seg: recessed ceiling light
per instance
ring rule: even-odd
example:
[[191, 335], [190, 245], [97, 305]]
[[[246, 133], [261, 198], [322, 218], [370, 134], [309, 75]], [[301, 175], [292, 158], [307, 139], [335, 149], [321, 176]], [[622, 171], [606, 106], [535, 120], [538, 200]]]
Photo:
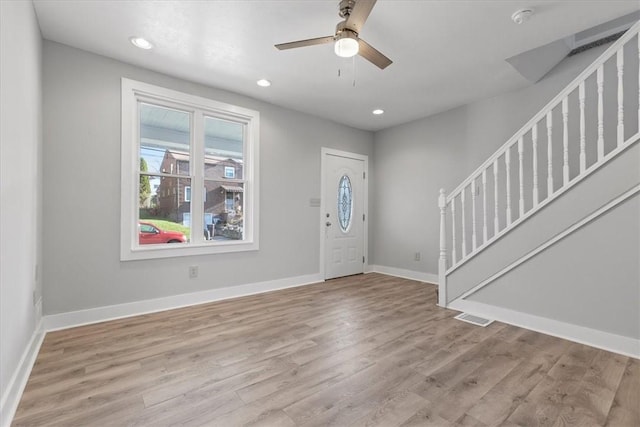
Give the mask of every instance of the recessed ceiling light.
[[151, 49], [154, 47], [152, 43], [142, 37], [133, 36], [128, 40], [135, 46], [142, 49], [147, 50]]
[[511, 18], [515, 24], [522, 24], [530, 19], [533, 13], [533, 9], [524, 9], [516, 11], [512, 16]]
[[263, 87], [267, 87], [271, 86], [271, 82], [269, 80], [265, 79], [261, 79], [257, 81], [257, 85]]
[[382, 115], [384, 112], [384, 110], [380, 109], [376, 109], [372, 111], [372, 114], [377, 115]]

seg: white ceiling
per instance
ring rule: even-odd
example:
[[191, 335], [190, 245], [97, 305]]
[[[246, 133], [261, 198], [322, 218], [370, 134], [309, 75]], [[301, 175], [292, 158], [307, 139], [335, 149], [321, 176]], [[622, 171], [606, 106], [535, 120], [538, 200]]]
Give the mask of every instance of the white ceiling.
[[[379, 0], [359, 36], [395, 61], [386, 70], [380, 70], [362, 58], [345, 59], [335, 56], [332, 45], [314, 46], [278, 52], [274, 44], [303, 39], [332, 35], [338, 21], [338, 0], [166, 1], [35, 0], [35, 9], [44, 38], [189, 80], [228, 90], [366, 130], [377, 130], [429, 115], [530, 84], [507, 63], [505, 59], [640, 9], [639, 1], [593, 0], [544, 1], [540, 0], [466, 1]], [[531, 21], [519, 26], [511, 21], [510, 14], [523, 7], [535, 9]], [[143, 36], [155, 44], [156, 48], [148, 52], [133, 47], [128, 40], [132, 35]], [[274, 83], [270, 88], [257, 87], [255, 81], [265, 77]], [[373, 108], [385, 109], [384, 116], [372, 116]]]

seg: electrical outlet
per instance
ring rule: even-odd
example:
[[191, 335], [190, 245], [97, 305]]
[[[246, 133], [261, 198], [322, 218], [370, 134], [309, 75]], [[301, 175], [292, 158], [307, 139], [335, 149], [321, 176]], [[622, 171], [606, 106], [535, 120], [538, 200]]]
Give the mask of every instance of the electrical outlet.
[[414, 261], [420, 261], [421, 259], [421, 253], [419, 252], [415, 252], [414, 257]]
[[189, 269], [189, 278], [197, 278], [198, 276], [198, 266], [190, 266]]

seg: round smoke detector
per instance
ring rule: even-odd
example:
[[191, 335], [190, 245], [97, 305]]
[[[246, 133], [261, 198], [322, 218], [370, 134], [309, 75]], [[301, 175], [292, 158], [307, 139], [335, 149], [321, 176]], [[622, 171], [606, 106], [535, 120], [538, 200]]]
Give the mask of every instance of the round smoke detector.
[[523, 9], [515, 12], [511, 17], [512, 20], [517, 24], [522, 24], [530, 19], [533, 13], [533, 9]]

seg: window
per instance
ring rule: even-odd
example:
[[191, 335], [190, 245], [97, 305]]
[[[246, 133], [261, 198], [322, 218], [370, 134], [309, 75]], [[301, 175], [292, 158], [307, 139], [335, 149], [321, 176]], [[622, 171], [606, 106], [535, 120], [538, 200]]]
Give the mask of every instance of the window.
[[233, 212], [235, 203], [233, 193], [229, 191], [227, 191], [225, 197], [225, 211], [228, 212]]
[[[241, 251], [258, 249], [258, 146], [259, 112], [122, 78], [122, 165], [121, 260], [131, 260]], [[157, 228], [156, 232], [167, 238], [142, 241], [140, 236], [148, 227]], [[193, 192], [194, 186], [203, 190]]]
[[337, 210], [340, 228], [344, 234], [348, 231], [351, 224], [351, 219], [353, 211], [352, 192], [351, 181], [347, 175], [343, 175], [339, 181], [338, 190]]
[[148, 224], [140, 224], [140, 232], [143, 233], [148, 233], [155, 234], [157, 233], [157, 229], [154, 227]]
[[[190, 202], [191, 200], [191, 187], [189, 186], [185, 186], [184, 191], [184, 201], [186, 202]], [[206, 187], [203, 196], [203, 201], [206, 202], [207, 198], [207, 196]]]

